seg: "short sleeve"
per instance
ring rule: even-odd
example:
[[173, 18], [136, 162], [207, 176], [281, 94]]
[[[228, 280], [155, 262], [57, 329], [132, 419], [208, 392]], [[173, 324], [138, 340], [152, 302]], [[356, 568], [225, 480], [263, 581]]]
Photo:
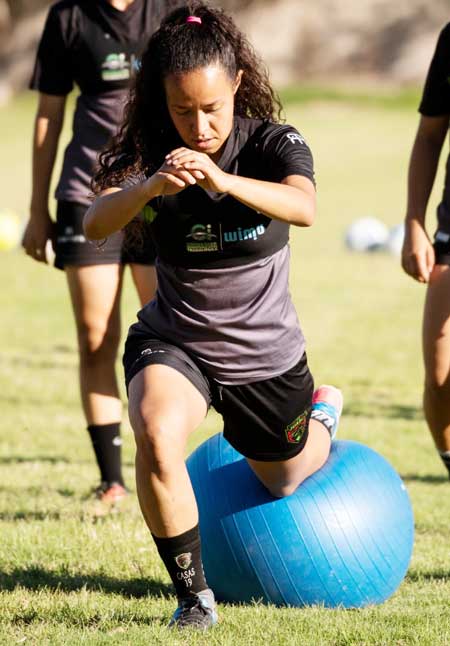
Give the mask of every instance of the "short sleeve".
[[260, 148], [262, 153], [263, 163], [269, 170], [269, 179], [275, 182], [279, 182], [289, 175], [300, 175], [308, 178], [315, 184], [313, 161], [312, 153], [304, 138], [294, 127], [286, 125], [281, 126], [277, 125], [270, 130], [263, 136]]
[[424, 88], [422, 99], [419, 108], [419, 112], [425, 116], [438, 116], [450, 113], [450, 22], [441, 32], [437, 44], [436, 49], [429, 68]]
[[57, 6], [53, 6], [49, 11], [42, 36], [39, 45], [32, 77], [30, 83], [30, 88], [51, 95], [66, 95], [73, 89], [73, 80], [68, 46], [65, 41], [63, 28], [61, 20], [61, 13]]

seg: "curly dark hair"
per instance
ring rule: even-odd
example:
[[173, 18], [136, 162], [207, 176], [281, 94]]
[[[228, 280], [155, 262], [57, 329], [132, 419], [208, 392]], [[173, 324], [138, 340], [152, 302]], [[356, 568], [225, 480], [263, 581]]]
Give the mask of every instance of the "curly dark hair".
[[[179, 137], [172, 123], [167, 107], [163, 81], [169, 74], [186, 72], [218, 63], [223, 67], [233, 82], [239, 70], [243, 71], [242, 81], [235, 96], [234, 113], [239, 116], [271, 120], [278, 123], [281, 119], [281, 103], [270, 84], [267, 70], [246, 38], [227, 14], [222, 10], [195, 0], [171, 12], [163, 21], [160, 27], [152, 36], [142, 57], [141, 65], [125, 109], [123, 125], [99, 159], [100, 168], [92, 183], [94, 194], [107, 187], [121, 184], [129, 174], [152, 174], [163, 162], [164, 156], [179, 143]], [[187, 21], [188, 16], [195, 16], [201, 19], [201, 23]]]

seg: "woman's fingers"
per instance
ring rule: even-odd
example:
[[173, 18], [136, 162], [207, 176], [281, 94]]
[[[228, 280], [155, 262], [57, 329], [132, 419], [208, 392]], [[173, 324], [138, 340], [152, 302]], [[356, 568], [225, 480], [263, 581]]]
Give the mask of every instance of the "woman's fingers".
[[185, 165], [186, 163], [193, 162], [201, 163], [202, 162], [208, 162], [212, 163], [210, 159], [207, 155], [188, 149], [184, 148], [182, 149], [178, 149], [169, 154], [165, 159], [167, 164], [176, 166], [179, 165]]
[[202, 172], [198, 170], [195, 170], [191, 171], [193, 176], [198, 180], [202, 180], [206, 179], [206, 177], [203, 172]]
[[185, 170], [177, 168], [178, 169], [172, 169], [169, 171], [160, 171], [160, 175], [165, 178], [165, 180], [175, 184], [177, 186], [183, 187], [187, 185], [192, 185], [196, 184], [196, 179], [193, 174]]
[[408, 274], [416, 280], [423, 283], [427, 283], [431, 272], [429, 261], [425, 253], [417, 253], [405, 257], [402, 264], [405, 271]]

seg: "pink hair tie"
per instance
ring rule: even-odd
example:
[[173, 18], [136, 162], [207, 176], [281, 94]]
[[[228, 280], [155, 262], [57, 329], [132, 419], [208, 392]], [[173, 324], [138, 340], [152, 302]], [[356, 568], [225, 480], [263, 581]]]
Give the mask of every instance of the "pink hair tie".
[[200, 17], [194, 16], [190, 15], [192, 16], [188, 16], [186, 20], [186, 23], [195, 23], [202, 24], [202, 21]]

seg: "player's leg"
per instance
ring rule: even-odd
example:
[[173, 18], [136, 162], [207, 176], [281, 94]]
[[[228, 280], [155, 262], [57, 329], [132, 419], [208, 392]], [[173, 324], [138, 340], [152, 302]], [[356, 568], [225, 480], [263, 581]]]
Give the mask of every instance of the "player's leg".
[[131, 274], [142, 306], [151, 301], [155, 296], [157, 285], [157, 280], [155, 267], [152, 265], [148, 265], [133, 263], [130, 266]]
[[[213, 594], [206, 583], [202, 564], [197, 505], [185, 462], [186, 443], [189, 436], [203, 420], [207, 412], [207, 402], [204, 395], [178, 370], [168, 365], [152, 364], [144, 367], [132, 377], [129, 386], [129, 413], [136, 440], [136, 481], [139, 501], [144, 518], [174, 585], [179, 604], [170, 624], [180, 628], [191, 627], [204, 629], [214, 624], [217, 619]], [[157, 356], [158, 350], [153, 347], [152, 356]], [[159, 350], [161, 356], [167, 352]]]
[[308, 425], [308, 436], [304, 448], [295, 456], [286, 460], [266, 462], [248, 459], [249, 464], [255, 473], [272, 494], [277, 497], [283, 497], [292, 494], [303, 481], [322, 467], [328, 458], [332, 439], [336, 433], [342, 409], [342, 395], [339, 389], [329, 386], [322, 386], [314, 393], [311, 416]]
[[424, 410], [426, 419], [437, 449], [450, 474], [450, 267], [446, 265], [436, 265], [432, 273], [428, 287], [424, 311], [423, 328], [423, 349], [425, 372], [424, 397]]
[[125, 494], [121, 469], [121, 454], [120, 425], [122, 409], [115, 372], [115, 364], [120, 334], [120, 295], [122, 283], [122, 270], [120, 266], [123, 240], [123, 234], [119, 232], [109, 237], [100, 247], [86, 240], [83, 229], [83, 220], [87, 206], [71, 202], [59, 202], [57, 212], [55, 250], [55, 267], [65, 269], [76, 323], [79, 351], [80, 390], [83, 408], [100, 471], [102, 483], [98, 491], [99, 498], [108, 504], [118, 502]]
[[292, 494], [300, 483], [324, 464], [329, 455], [331, 440], [335, 435], [342, 408], [342, 393], [332, 386], [322, 386], [314, 393], [313, 380], [307, 364], [305, 354], [298, 364], [284, 374], [274, 378], [240, 386], [223, 386], [219, 406], [224, 417], [224, 435], [245, 456], [250, 466], [260, 480], [274, 496], [281, 497]]
[[66, 266], [66, 273], [76, 326], [79, 352], [79, 379], [82, 404], [97, 461], [100, 471], [101, 483], [98, 495], [105, 502], [115, 503], [125, 495], [124, 484], [121, 467], [121, 450], [120, 427], [122, 415], [122, 403], [120, 399], [115, 367], [120, 337], [120, 299], [123, 270], [119, 264], [112, 265]]

